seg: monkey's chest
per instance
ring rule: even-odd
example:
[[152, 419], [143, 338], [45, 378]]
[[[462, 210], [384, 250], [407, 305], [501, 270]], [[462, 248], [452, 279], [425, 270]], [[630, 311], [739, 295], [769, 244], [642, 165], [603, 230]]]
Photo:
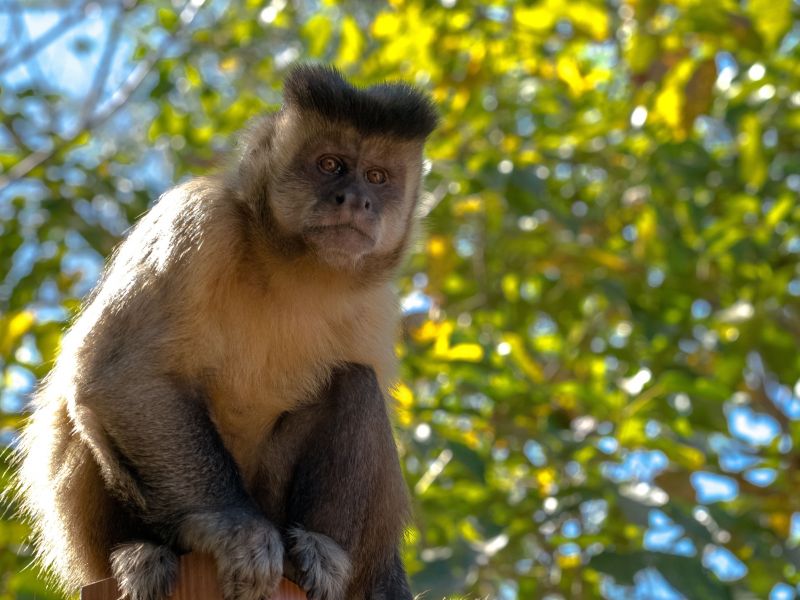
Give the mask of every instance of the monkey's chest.
[[246, 373], [237, 368], [237, 374], [226, 382], [220, 382], [211, 393], [211, 413], [224, 444], [233, 457], [247, 481], [258, 468], [260, 461], [269, 457], [262, 457], [264, 443], [273, 426], [282, 413], [292, 410], [316, 398], [332, 367], [322, 362], [312, 364], [292, 367], [285, 365], [281, 370], [269, 369]]
[[[267, 311], [253, 308], [258, 305], [255, 301], [227, 307], [219, 321], [208, 325], [206, 341], [214, 349], [207, 354], [215, 358], [209, 369], [213, 375], [209, 388], [211, 413], [225, 445], [236, 461], [246, 479], [257, 469], [260, 461], [269, 459], [262, 456], [264, 442], [280, 415], [315, 400], [335, 367], [346, 362], [366, 364], [374, 368], [381, 382], [385, 384], [393, 371], [394, 357], [392, 348], [393, 328], [391, 319], [370, 317], [370, 306], [385, 306], [384, 302], [361, 302], [337, 303], [324, 297], [324, 289], [315, 294], [305, 294], [291, 302], [274, 300]], [[383, 310], [380, 315], [391, 314], [391, 310]]]

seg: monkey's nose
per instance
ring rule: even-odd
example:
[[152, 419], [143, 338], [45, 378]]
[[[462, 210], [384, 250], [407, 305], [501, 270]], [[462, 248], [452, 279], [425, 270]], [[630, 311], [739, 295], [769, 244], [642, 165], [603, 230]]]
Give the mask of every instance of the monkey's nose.
[[370, 210], [371, 206], [369, 199], [365, 198], [354, 192], [345, 192], [343, 193], [339, 193], [335, 195], [335, 201], [337, 205], [341, 206], [345, 204], [352, 210], [356, 211], [363, 210]]

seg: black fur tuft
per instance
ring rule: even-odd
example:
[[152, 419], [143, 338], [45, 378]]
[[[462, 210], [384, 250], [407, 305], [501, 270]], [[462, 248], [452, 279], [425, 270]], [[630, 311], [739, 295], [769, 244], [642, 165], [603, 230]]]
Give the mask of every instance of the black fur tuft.
[[428, 96], [410, 85], [402, 83], [385, 83], [359, 89], [347, 82], [339, 71], [329, 66], [302, 64], [292, 69], [285, 81], [284, 94], [285, 104], [309, 111], [313, 111], [334, 122], [344, 122], [353, 126], [363, 135], [389, 134], [402, 139], [424, 139], [434, 130], [438, 122], [437, 110]]

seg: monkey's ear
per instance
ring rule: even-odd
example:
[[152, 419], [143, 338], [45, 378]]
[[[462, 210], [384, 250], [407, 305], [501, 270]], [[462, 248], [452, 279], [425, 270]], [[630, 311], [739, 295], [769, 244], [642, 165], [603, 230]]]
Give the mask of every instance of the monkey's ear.
[[277, 112], [252, 120], [237, 137], [236, 150], [231, 162], [229, 173], [239, 181], [260, 181], [264, 174], [269, 171], [276, 129]]
[[269, 152], [272, 148], [276, 127], [276, 122], [277, 112], [251, 120], [239, 135], [237, 142], [237, 149], [240, 160], [250, 157], [261, 152]]

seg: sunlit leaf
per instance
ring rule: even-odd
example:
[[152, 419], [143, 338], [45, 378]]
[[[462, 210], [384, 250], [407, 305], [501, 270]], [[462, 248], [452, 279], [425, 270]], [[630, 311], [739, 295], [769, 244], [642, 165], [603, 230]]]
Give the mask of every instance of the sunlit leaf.
[[792, 0], [749, 0], [747, 4], [748, 13], [754, 21], [755, 27], [770, 48], [775, 47], [792, 25]]
[[361, 29], [355, 19], [351, 16], [347, 16], [342, 22], [341, 27], [341, 38], [340, 47], [335, 62], [343, 67], [346, 67], [354, 63], [361, 57], [365, 42]]
[[761, 137], [762, 129], [758, 116], [754, 114], [747, 114], [742, 118], [739, 136], [739, 144], [741, 155], [741, 179], [755, 189], [760, 188], [766, 179], [768, 166], [767, 161], [764, 155]]

